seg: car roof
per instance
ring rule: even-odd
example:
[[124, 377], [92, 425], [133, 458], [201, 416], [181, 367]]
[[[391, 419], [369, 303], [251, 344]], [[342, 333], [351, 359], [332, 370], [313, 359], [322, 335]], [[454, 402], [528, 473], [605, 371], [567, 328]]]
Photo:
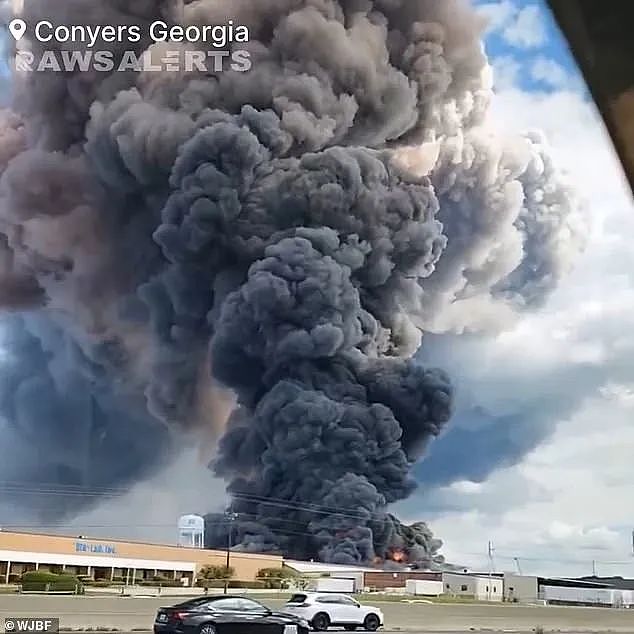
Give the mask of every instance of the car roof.
[[302, 591], [293, 593], [293, 596], [302, 595], [308, 598], [320, 597], [325, 596], [342, 596], [352, 598], [347, 593], [330, 592]]
[[206, 603], [215, 601], [221, 599], [226, 599], [247, 598], [252, 601], [255, 600], [249, 597], [245, 597], [240, 595], [228, 595], [223, 594], [219, 595], [207, 595], [193, 598], [186, 601], [177, 604], [172, 607], [184, 607]]

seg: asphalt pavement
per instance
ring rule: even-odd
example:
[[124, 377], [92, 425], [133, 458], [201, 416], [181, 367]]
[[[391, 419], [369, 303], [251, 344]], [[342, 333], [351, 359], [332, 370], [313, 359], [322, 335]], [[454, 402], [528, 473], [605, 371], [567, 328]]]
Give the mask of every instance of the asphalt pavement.
[[[481, 630], [500, 632], [530, 632], [541, 626], [547, 632], [567, 632], [578, 634], [585, 632], [602, 633], [612, 632], [634, 634], [634, 610], [599, 608], [575, 608], [547, 606], [525, 606], [509, 604], [436, 604], [385, 602], [376, 602], [385, 614], [386, 632], [409, 632], [413, 634], [459, 634]], [[33, 595], [0, 595], [0, 625], [8, 617], [59, 617], [61, 628], [115, 628], [124, 632], [138, 632], [151, 629], [156, 611], [159, 607], [173, 605], [183, 599], [171, 598], [53, 596]], [[274, 609], [278, 609], [284, 604], [278, 600], [265, 599], [261, 601]]]

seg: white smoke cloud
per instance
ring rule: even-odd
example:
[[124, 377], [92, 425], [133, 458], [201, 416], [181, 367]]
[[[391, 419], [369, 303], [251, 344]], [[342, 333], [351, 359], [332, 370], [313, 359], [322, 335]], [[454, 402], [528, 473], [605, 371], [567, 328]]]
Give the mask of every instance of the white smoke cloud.
[[[500, 91], [493, 103], [496, 123], [508, 131], [538, 126], [544, 129], [557, 156], [593, 217], [586, 250], [571, 276], [556, 290], [546, 306], [535, 315], [523, 317], [511, 330], [485, 341], [452, 339], [447, 355], [449, 366], [459, 373], [460, 394], [494, 414], [515, 414], [510, 440], [519, 450], [509, 465], [508, 454], [494, 452], [504, 429], [490, 435], [483, 460], [473, 467], [477, 484], [465, 477], [465, 470], [445, 473], [448, 484], [407, 502], [400, 510], [410, 520], [418, 518], [423, 507], [433, 530], [444, 536], [446, 556], [477, 568], [487, 567], [486, 544], [491, 539], [495, 544], [498, 569], [516, 569], [513, 557], [518, 556], [524, 573], [568, 575], [591, 574], [593, 558], [599, 574], [634, 575], [634, 562], [631, 558], [631, 517], [628, 501], [632, 496], [634, 433], [631, 423], [634, 336], [634, 260], [630, 242], [634, 231], [634, 205], [621, 168], [595, 107], [581, 93], [567, 90], [532, 94], [512, 88]], [[473, 447], [463, 447], [465, 464], [470, 462]]]

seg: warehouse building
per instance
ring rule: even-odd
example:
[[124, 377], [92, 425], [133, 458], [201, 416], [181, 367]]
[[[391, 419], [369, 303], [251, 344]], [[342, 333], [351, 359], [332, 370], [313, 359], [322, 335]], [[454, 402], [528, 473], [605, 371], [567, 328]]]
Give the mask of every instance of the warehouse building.
[[620, 576], [605, 577], [591, 576], [581, 577], [575, 581], [579, 581], [597, 583], [603, 584], [609, 587], [617, 589], [634, 591], [634, 579], [624, 578]]
[[340, 579], [347, 579], [352, 580], [351, 587], [353, 592], [360, 592], [364, 590], [365, 586], [365, 575], [372, 572], [376, 569], [368, 567], [348, 565], [330, 564], [310, 561], [284, 560], [284, 567], [288, 568], [304, 578], [310, 580], [314, 580], [325, 577], [330, 577]]
[[[185, 586], [192, 586], [199, 570], [206, 565], [226, 565], [226, 552], [191, 547], [112, 540], [105, 540], [63, 536], [0, 531], [0, 583], [16, 582], [24, 572], [38, 570], [92, 577], [96, 580], [109, 580], [118, 579], [130, 584], [160, 576], [178, 580]], [[263, 555], [239, 552], [230, 552], [230, 564], [234, 571], [234, 580], [253, 581], [261, 568], [282, 568], [282, 557], [273, 555]]]
[[400, 571], [379, 571], [375, 570], [365, 575], [365, 584], [367, 588], [373, 591], [380, 591], [395, 588], [407, 588], [407, 581], [429, 581], [442, 582], [442, 573], [431, 571], [408, 570]]
[[537, 601], [539, 597], [539, 580], [537, 576], [522, 575], [511, 573], [503, 573], [504, 587], [504, 601], [510, 602], [527, 603], [533, 603]]
[[444, 589], [444, 593], [451, 596], [460, 596], [481, 601], [502, 602], [504, 595], [504, 579], [498, 575], [482, 575], [474, 573], [442, 572], [442, 578]]
[[379, 568], [369, 567], [289, 560], [285, 560], [284, 565], [306, 578], [317, 578], [326, 576], [334, 578], [342, 578], [355, 580], [353, 586], [355, 592], [368, 591], [405, 590], [409, 580], [442, 582], [442, 572], [403, 569], [393, 570], [383, 570]]
[[604, 607], [628, 608], [634, 606], [634, 591], [615, 587], [614, 582], [603, 581], [590, 581], [586, 579], [546, 578], [539, 577], [538, 581], [539, 585], [539, 598], [547, 604], [556, 605], [574, 605]]

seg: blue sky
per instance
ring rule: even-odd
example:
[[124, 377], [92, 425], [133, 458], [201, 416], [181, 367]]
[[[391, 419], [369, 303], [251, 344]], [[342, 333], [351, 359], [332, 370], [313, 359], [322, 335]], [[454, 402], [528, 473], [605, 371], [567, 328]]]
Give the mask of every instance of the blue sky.
[[408, 520], [425, 519], [444, 541], [446, 558], [475, 568], [488, 566], [486, 551], [489, 539], [494, 543], [497, 569], [514, 569], [517, 556], [525, 573], [569, 575], [591, 574], [593, 560], [599, 574], [634, 575], [631, 504], [633, 496], [634, 410], [634, 264], [630, 243], [634, 227], [633, 201], [611, 144], [566, 43], [544, 3], [533, 0], [477, 1], [478, 10], [490, 19], [485, 44], [494, 79], [493, 124], [502, 133], [516, 134], [535, 127], [546, 133], [553, 155], [579, 200], [588, 224], [586, 249], [573, 270], [542, 309], [524, 315], [516, 324], [498, 335], [428, 339], [423, 361], [447, 368], [457, 384], [457, 412], [445, 433], [431, 446], [428, 458], [416, 468], [421, 490], [396, 510]]
[[579, 80], [575, 61], [546, 3], [533, 0], [507, 0], [500, 2], [492, 2], [488, 0], [481, 0], [475, 3], [486, 16], [490, 18], [490, 25], [486, 37], [486, 49], [494, 64], [502, 73], [506, 72], [515, 75], [515, 85], [522, 90], [551, 92], [560, 88], [563, 82], [577, 82], [580, 90], [584, 84]]

